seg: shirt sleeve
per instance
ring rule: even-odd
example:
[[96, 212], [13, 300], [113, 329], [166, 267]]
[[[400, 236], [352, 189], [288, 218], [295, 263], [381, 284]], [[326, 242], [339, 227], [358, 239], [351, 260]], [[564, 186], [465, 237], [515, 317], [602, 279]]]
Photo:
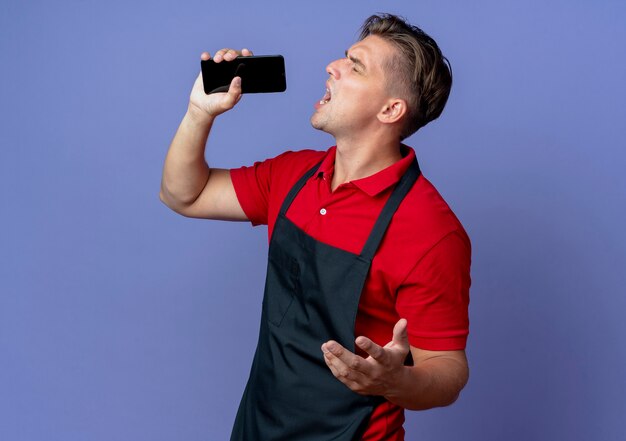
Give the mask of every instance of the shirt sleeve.
[[267, 225], [272, 177], [272, 171], [275, 162], [279, 160], [290, 152], [286, 152], [276, 157], [256, 162], [251, 166], [246, 166], [230, 170], [230, 174], [237, 197], [244, 212], [253, 225]]
[[411, 346], [427, 350], [461, 350], [465, 348], [469, 329], [469, 315], [468, 317], [471, 254], [469, 240], [456, 231], [447, 235], [429, 250], [415, 266], [399, 289], [396, 304], [397, 313], [408, 321], [408, 335]]
[[257, 162], [250, 166], [230, 169], [230, 175], [239, 202], [244, 212], [253, 225], [267, 225], [271, 216], [275, 216], [277, 207], [296, 180], [327, 153], [308, 149], [294, 152], [290, 150], [280, 154], [276, 157]]
[[274, 178], [272, 174], [276, 170], [284, 169], [285, 165], [289, 166], [296, 156], [293, 151], [287, 151], [275, 157], [256, 162], [251, 167], [245, 167], [235, 168], [230, 170], [230, 177], [233, 182], [239, 203], [244, 212], [253, 225], [267, 225], [270, 202], [270, 195]]

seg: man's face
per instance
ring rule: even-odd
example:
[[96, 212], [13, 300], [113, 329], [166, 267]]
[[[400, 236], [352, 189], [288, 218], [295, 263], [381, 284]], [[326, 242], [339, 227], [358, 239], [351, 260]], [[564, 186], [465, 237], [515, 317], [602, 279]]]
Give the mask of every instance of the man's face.
[[327, 90], [323, 98], [314, 105], [316, 110], [311, 119], [311, 124], [317, 129], [325, 131], [332, 135], [336, 138], [355, 135], [377, 124], [376, 115], [380, 112], [388, 98], [387, 77], [384, 67], [388, 58], [394, 56], [396, 49], [391, 44], [380, 37], [372, 35], [354, 44], [346, 53], [346, 57], [334, 61], [328, 65], [326, 69], [330, 76], [326, 84]]

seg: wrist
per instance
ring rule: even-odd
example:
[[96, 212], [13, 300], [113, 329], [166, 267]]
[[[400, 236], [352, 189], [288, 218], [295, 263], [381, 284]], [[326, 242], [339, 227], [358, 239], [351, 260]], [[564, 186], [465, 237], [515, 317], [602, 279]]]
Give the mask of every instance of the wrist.
[[194, 104], [190, 103], [187, 110], [186, 117], [192, 122], [199, 125], [206, 126], [211, 126], [215, 118], [216, 117], [212, 115], [194, 105]]
[[413, 393], [416, 387], [416, 382], [418, 382], [418, 373], [413, 366], [401, 366], [390, 378], [390, 380], [387, 384], [387, 389], [384, 394], [384, 398], [393, 403], [401, 405], [404, 407], [408, 396], [410, 397]]

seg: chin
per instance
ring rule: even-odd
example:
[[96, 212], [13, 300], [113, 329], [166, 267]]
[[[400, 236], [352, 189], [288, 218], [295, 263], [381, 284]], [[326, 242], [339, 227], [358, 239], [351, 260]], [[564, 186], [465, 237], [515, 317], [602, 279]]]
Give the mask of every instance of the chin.
[[329, 124], [329, 119], [325, 116], [321, 117], [317, 112], [311, 116], [310, 121], [312, 127], [316, 129], [327, 133], [334, 136], [331, 124]]
[[312, 126], [312, 127], [318, 130], [324, 130], [324, 124], [316, 118], [316, 114], [315, 114], [310, 118], [310, 122]]

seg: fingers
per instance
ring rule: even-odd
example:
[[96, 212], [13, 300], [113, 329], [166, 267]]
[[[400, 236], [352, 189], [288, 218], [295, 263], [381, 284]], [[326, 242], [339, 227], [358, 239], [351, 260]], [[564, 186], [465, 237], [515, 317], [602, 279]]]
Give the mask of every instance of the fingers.
[[251, 56], [254, 54], [250, 50], [245, 48], [240, 51], [235, 51], [237, 50], [227, 48], [223, 48], [215, 53], [213, 60], [217, 63], [224, 61], [231, 61], [241, 55], [244, 56]]
[[322, 345], [322, 350], [324, 353], [325, 359], [331, 362], [334, 366], [345, 367], [351, 370], [362, 372], [367, 371], [368, 365], [363, 358], [344, 348], [343, 346], [332, 340]]
[[392, 340], [383, 347], [375, 343], [368, 338], [360, 335], [355, 341], [356, 345], [367, 353], [376, 360], [382, 363], [386, 363], [390, 355], [388, 351], [390, 349], [399, 350], [403, 353], [408, 352], [410, 348], [407, 332], [407, 319], [401, 319], [395, 324], [392, 335]]
[[393, 377], [403, 368], [403, 364], [410, 347], [407, 332], [407, 323], [406, 319], [401, 319], [394, 325], [392, 340], [382, 347], [366, 337], [360, 335], [355, 341], [356, 345], [370, 356], [365, 358], [351, 352], [335, 341], [331, 340], [321, 346], [325, 362], [335, 377], [355, 392], [362, 394], [384, 395], [388, 387], [388, 379]]
[[324, 354], [324, 361], [335, 377], [355, 392], [363, 393], [363, 385], [368, 383], [366, 375], [361, 371], [367, 369], [367, 364], [363, 358], [347, 350], [337, 343], [332, 340], [322, 345], [322, 350]]
[[375, 343], [367, 337], [359, 336], [355, 341], [358, 347], [359, 347], [376, 360], [382, 363], [387, 360], [387, 353], [384, 348]]
[[392, 344], [397, 345], [404, 350], [404, 349], [409, 350], [409, 344], [407, 332], [407, 319], [400, 319], [395, 325], [393, 331]]
[[231, 49], [222, 49], [215, 53], [214, 58], [213, 58], [216, 63], [218, 63], [222, 61], [231, 61], [235, 58], [236, 58], [238, 54], [235, 50]]

